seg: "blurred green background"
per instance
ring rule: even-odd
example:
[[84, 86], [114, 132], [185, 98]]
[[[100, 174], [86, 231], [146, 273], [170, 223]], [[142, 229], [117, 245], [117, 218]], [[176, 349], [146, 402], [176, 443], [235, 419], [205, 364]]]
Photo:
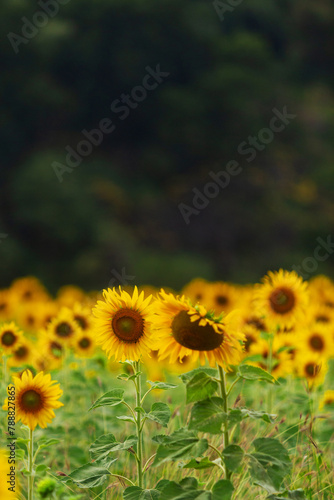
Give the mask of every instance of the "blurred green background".
[[[43, 24], [41, 5], [50, 2], [26, 0], [2, 0], [0, 9], [1, 95], [0, 135], [1, 157], [0, 233], [9, 235], [0, 239], [1, 287], [20, 275], [36, 274], [52, 290], [71, 282], [90, 290], [107, 286], [115, 271], [134, 276], [137, 284], [150, 283], [178, 288], [197, 275], [212, 280], [256, 281], [269, 269], [290, 268], [313, 256], [317, 237], [328, 238], [334, 227], [334, 180], [333, 161], [334, 139], [334, 7], [331, 0], [245, 0], [227, 12], [207, 0], [74, 0], [57, 2], [59, 12], [34, 32], [34, 21]], [[233, 158], [239, 162], [243, 171], [186, 225], [179, 209], [180, 202], [192, 206], [193, 188], [201, 190], [210, 179], [209, 172], [222, 170]], [[103, 118], [110, 118], [116, 128], [70, 173], [64, 173], [62, 183], [56, 177], [53, 162], [65, 163], [66, 145], [74, 149], [84, 138], [82, 130], [96, 129]], [[269, 125], [275, 107], [282, 111], [284, 106], [297, 117], [250, 162], [237, 152], [239, 145]], [[142, 84], [148, 66], [154, 69], [158, 65], [170, 75], [123, 119], [109, 108], [113, 102]], [[330, 255], [309, 274], [323, 273], [334, 274], [334, 256]]]

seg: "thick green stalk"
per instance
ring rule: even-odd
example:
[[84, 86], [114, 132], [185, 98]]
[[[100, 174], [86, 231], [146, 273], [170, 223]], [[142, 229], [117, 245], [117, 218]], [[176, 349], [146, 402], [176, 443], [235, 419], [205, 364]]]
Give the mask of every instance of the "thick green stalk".
[[[226, 389], [226, 385], [225, 372], [223, 368], [219, 365], [218, 364], [218, 368], [220, 377], [220, 385], [221, 395], [224, 402], [223, 404], [224, 408], [224, 411], [227, 415], [228, 409], [228, 398]], [[224, 450], [229, 444], [228, 422], [224, 423], [224, 430], [223, 434], [224, 440]], [[226, 478], [230, 480], [231, 474], [231, 473], [226, 467]]]
[[[138, 486], [142, 488], [143, 486], [143, 447], [142, 430], [142, 426], [141, 413], [137, 411], [136, 420], [137, 436], [138, 440], [137, 449], [137, 459], [138, 481]], [[139, 407], [141, 406], [141, 375], [138, 376], [136, 383], [136, 406]], [[140, 362], [138, 361], [135, 365], [136, 372], [138, 373], [140, 370]]]
[[28, 459], [28, 469], [29, 473], [28, 480], [28, 500], [33, 500], [33, 474], [32, 476], [33, 468], [33, 432], [30, 428], [29, 433], [29, 438]]

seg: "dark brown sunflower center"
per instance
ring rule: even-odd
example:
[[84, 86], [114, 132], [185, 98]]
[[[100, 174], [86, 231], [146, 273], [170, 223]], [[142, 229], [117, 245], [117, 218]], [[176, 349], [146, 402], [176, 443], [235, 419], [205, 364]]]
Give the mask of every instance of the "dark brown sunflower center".
[[137, 343], [142, 336], [144, 332], [144, 320], [140, 314], [140, 313], [131, 309], [121, 309], [117, 311], [112, 320], [112, 328], [115, 335], [121, 340], [127, 343]]
[[20, 359], [24, 358], [27, 354], [28, 353], [28, 349], [26, 347], [22, 346], [15, 351], [15, 357]]
[[202, 294], [198, 293], [195, 295], [195, 300], [198, 301], [200, 301], [202, 298]]
[[26, 319], [27, 320], [27, 324], [31, 326], [33, 326], [35, 322], [35, 318], [31, 315], [28, 315]]
[[223, 306], [227, 304], [228, 304], [229, 300], [228, 297], [227, 297], [223, 295], [217, 295], [215, 299], [217, 304], [221, 306]]
[[27, 391], [26, 391], [22, 394], [20, 402], [23, 410], [27, 412], [31, 412], [33, 413], [39, 410], [43, 407], [43, 399], [40, 393], [32, 389], [31, 389]]
[[266, 331], [266, 327], [264, 323], [261, 319], [255, 317], [251, 317], [246, 320], [246, 324], [247, 324], [254, 327], [259, 331]]
[[57, 325], [56, 330], [55, 330], [57, 335], [64, 338], [71, 336], [71, 335], [73, 332], [73, 330], [71, 326], [66, 322], [62, 322]]
[[5, 303], [0, 303], [0, 311], [2, 311], [7, 308], [7, 304]]
[[79, 341], [79, 346], [83, 349], [84, 349], [88, 348], [91, 344], [91, 340], [89, 338], [85, 337], [83, 338]]
[[274, 290], [271, 294], [269, 299], [270, 301], [270, 305], [273, 311], [279, 314], [285, 314], [289, 312], [294, 308], [295, 302], [295, 296], [291, 289], [285, 287], [281, 287]]
[[182, 311], [174, 317], [171, 327], [174, 339], [181, 345], [186, 348], [201, 351], [209, 351], [217, 348], [224, 342], [224, 335], [216, 332], [213, 327], [209, 324], [202, 326], [199, 325], [199, 320], [191, 322], [190, 317], [186, 311]]
[[324, 323], [328, 323], [330, 321], [328, 316], [322, 315], [317, 315], [316, 317], [316, 321], [319, 322]]
[[319, 371], [319, 366], [314, 363], [311, 362], [306, 364], [304, 369], [306, 376], [313, 377], [315, 377]]
[[32, 291], [28, 290], [27, 291], [23, 293], [22, 298], [26, 300], [29, 300], [32, 296]]
[[85, 330], [87, 327], [87, 321], [84, 317], [79, 315], [75, 315], [74, 318], [75, 320], [81, 328], [83, 330]]
[[250, 348], [250, 346], [254, 343], [256, 339], [251, 335], [246, 335], [246, 340], [244, 344], [245, 350], [247, 352], [249, 352]]
[[327, 398], [324, 402], [325, 405], [332, 405], [334, 403], [334, 399], [330, 398]]
[[311, 336], [309, 340], [309, 345], [310, 343], [311, 348], [317, 351], [322, 351], [324, 348], [325, 347], [324, 342], [320, 335], [315, 334]]
[[10, 346], [14, 344], [16, 339], [16, 337], [13, 332], [9, 331], [5, 331], [2, 336], [2, 344], [6, 346]]

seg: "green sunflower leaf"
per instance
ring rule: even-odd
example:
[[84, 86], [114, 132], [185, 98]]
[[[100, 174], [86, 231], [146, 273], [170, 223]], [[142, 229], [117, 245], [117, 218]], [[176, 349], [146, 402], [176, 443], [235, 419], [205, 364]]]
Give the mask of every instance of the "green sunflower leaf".
[[160, 499], [160, 491], [156, 490], [157, 489], [144, 490], [141, 488], [137, 486], [131, 486], [127, 488], [126, 488], [123, 493], [123, 499], [126, 500], [156, 500]]
[[167, 427], [169, 421], [171, 416], [171, 412], [169, 406], [166, 404], [161, 402], [157, 402], [152, 405], [151, 411], [145, 415], [147, 419], [158, 423], [164, 427]]
[[226, 467], [231, 471], [234, 472], [238, 470], [241, 464], [244, 457], [244, 452], [243, 450], [240, 446], [232, 444], [223, 449], [223, 456]]
[[203, 372], [200, 372], [196, 374], [187, 382], [186, 387], [187, 395], [186, 402], [187, 404], [198, 401], [206, 399], [214, 395], [218, 389], [218, 385], [217, 381], [213, 380], [212, 377]]
[[147, 384], [148, 382], [151, 386], [151, 389], [157, 389], [166, 390], [173, 389], [177, 387], [177, 385], [158, 381], [149, 381], [148, 379]]
[[224, 411], [224, 399], [217, 397], [212, 397], [212, 398], [197, 402], [192, 408], [189, 426], [189, 429], [194, 429], [203, 432], [208, 432], [212, 434], [217, 434], [221, 433], [222, 424], [227, 421], [227, 415]]
[[208, 457], [204, 457], [203, 459], [199, 460], [193, 459], [183, 466], [183, 468], [189, 468], [197, 470], [199, 470], [211, 468], [217, 466], [217, 464], [209, 460]]
[[91, 488], [102, 485], [106, 481], [107, 477], [110, 473], [106, 468], [95, 466], [94, 464], [88, 463], [70, 473], [68, 477], [80, 488]]
[[92, 460], [99, 461], [104, 459], [112, 452], [124, 450], [128, 450], [137, 443], [137, 437], [133, 436], [129, 436], [123, 443], [117, 441], [113, 434], [106, 434], [101, 436], [90, 446], [89, 451], [91, 455]]
[[122, 389], [116, 388], [106, 393], [102, 396], [90, 407], [88, 411], [92, 411], [91, 410], [99, 407], [108, 406], [115, 406], [123, 402], [124, 389]]
[[262, 487], [270, 494], [275, 494], [280, 492], [281, 485], [284, 478], [290, 471], [291, 467], [291, 462], [289, 458], [288, 453], [284, 446], [276, 439], [272, 438], [258, 438], [253, 442], [256, 452], [246, 456], [250, 459], [249, 467], [249, 471], [253, 479], [254, 483]]
[[185, 460], [200, 457], [208, 448], [208, 441], [205, 439], [199, 439], [196, 434], [192, 431], [182, 428], [168, 436], [162, 435], [156, 436], [152, 439], [159, 444], [156, 456], [153, 465], [155, 466], [163, 463], [167, 461], [172, 461]]
[[247, 380], [253, 381], [254, 380], [262, 380], [273, 384], [280, 385], [278, 381], [269, 373], [261, 368], [250, 365], [244, 364], [245, 365], [240, 365], [238, 371], [238, 376]]
[[221, 480], [220, 480], [216, 483], [215, 484], [212, 489], [212, 500], [231, 500], [233, 493], [234, 489], [233, 485], [230, 480], [223, 479]]
[[216, 369], [215, 368], [199, 367], [188, 372], [184, 373], [179, 376], [184, 384], [185, 383], [186, 383], [196, 375], [199, 373], [204, 373], [209, 376], [212, 377], [216, 377], [218, 373]]

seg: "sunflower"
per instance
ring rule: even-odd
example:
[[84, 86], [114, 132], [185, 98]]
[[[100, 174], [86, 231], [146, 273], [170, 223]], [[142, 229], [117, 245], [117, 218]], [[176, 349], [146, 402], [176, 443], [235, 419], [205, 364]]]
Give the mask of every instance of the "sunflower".
[[73, 345], [75, 353], [78, 357], [83, 357], [88, 358], [93, 356], [96, 349], [96, 344], [95, 339], [91, 332], [87, 331], [88, 332], [83, 332], [79, 334], [75, 341]]
[[23, 333], [16, 325], [13, 321], [9, 323], [6, 323], [1, 326], [0, 331], [0, 346], [3, 350], [4, 354], [11, 354], [18, 345], [22, 337]]
[[297, 375], [307, 380], [310, 387], [321, 384], [324, 380], [327, 370], [327, 365], [326, 360], [319, 360], [319, 357], [308, 351], [297, 350], [294, 360], [294, 368]]
[[72, 312], [73, 318], [78, 325], [82, 331], [86, 331], [91, 330], [93, 325], [93, 321], [91, 311], [91, 309], [77, 302], [73, 307]]
[[181, 294], [189, 298], [193, 304], [197, 303], [206, 304], [210, 299], [209, 283], [205, 280], [200, 278], [196, 278], [189, 283], [182, 289]]
[[43, 371], [57, 369], [61, 367], [64, 358], [65, 352], [65, 345], [59, 339], [52, 335], [50, 336], [46, 331], [42, 331], [38, 343], [38, 349], [39, 355], [35, 359], [34, 366]]
[[274, 377], [283, 377], [291, 373], [293, 368], [291, 355], [289, 347], [284, 345], [284, 341], [281, 337], [275, 336], [273, 340], [272, 349], [272, 356], [271, 367], [269, 367], [269, 345], [267, 341], [259, 337], [258, 340], [250, 345], [248, 354], [251, 356], [258, 355], [262, 355], [262, 360], [256, 362], [250, 361], [250, 363], [263, 369], [271, 372]]
[[169, 358], [169, 362], [173, 364], [178, 360], [182, 361], [185, 356], [189, 356], [189, 361], [197, 362], [198, 358], [203, 365], [207, 357], [211, 366], [218, 364], [225, 367], [239, 363], [242, 351], [242, 342], [245, 338], [236, 326], [239, 320], [233, 312], [222, 318], [216, 318], [203, 306], [199, 305], [193, 306], [185, 296], [176, 296], [161, 290], [160, 297], [155, 304], [157, 315], [154, 327], [158, 333], [159, 360]]
[[29, 276], [30, 277], [20, 278], [14, 281], [11, 286], [10, 291], [12, 295], [14, 300], [19, 303], [25, 302], [44, 301], [50, 299], [44, 287], [39, 280], [35, 277]]
[[325, 407], [330, 407], [334, 408], [334, 390], [327, 390], [323, 396], [319, 404], [319, 408], [322, 409], [327, 408]]
[[208, 294], [209, 296], [205, 303], [208, 309], [213, 309], [218, 315], [222, 312], [227, 313], [231, 311], [236, 308], [237, 300], [237, 294], [236, 287], [228, 283], [222, 282], [216, 282], [214, 283], [210, 283], [207, 285], [208, 289]]
[[[3, 449], [0, 449], [0, 476], [2, 479], [0, 482], [0, 496], [1, 500], [18, 500], [18, 488], [17, 484], [12, 485], [6, 482], [11, 480], [10, 475], [10, 468], [11, 466], [8, 461], [9, 457], [7, 450]], [[14, 491], [8, 489], [12, 487]], [[16, 478], [15, 479], [15, 483], [17, 483]]]
[[334, 355], [334, 342], [326, 325], [319, 323], [315, 323], [311, 325], [306, 329], [298, 334], [297, 338], [298, 344], [302, 350], [306, 350], [312, 353], [315, 357], [324, 358], [329, 358]]
[[138, 361], [143, 353], [149, 353], [154, 347], [154, 341], [152, 331], [152, 323], [154, 320], [154, 310], [151, 304], [152, 295], [144, 299], [144, 292], [138, 293], [138, 288], [135, 286], [132, 296], [120, 288], [118, 293], [115, 288], [103, 291], [104, 301], [98, 301], [92, 312], [96, 319], [94, 329], [97, 335], [97, 342], [107, 354], [109, 358], [114, 355], [115, 360], [122, 361], [128, 360]]
[[85, 295], [83, 291], [78, 287], [70, 285], [66, 285], [68, 286], [64, 286], [59, 289], [57, 297], [57, 301], [60, 306], [73, 307], [76, 302], [84, 302], [85, 300]]
[[[30, 370], [25, 370], [20, 377], [13, 377], [14, 383], [16, 390], [15, 398], [16, 416], [16, 421], [21, 420], [23, 424], [28, 426], [33, 431], [38, 424], [42, 428], [47, 427], [47, 424], [51, 422], [55, 415], [53, 410], [64, 405], [58, 400], [61, 396], [63, 392], [60, 388], [59, 384], [56, 384], [57, 381], [51, 381], [51, 375], [40, 372], [34, 377]], [[6, 410], [6, 402], [5, 407]]]
[[62, 308], [57, 315], [49, 323], [46, 328], [46, 333], [50, 338], [54, 338], [56, 342], [60, 343], [66, 346], [72, 346], [75, 342], [81, 330], [76, 321], [74, 320], [72, 311], [67, 308]]
[[35, 356], [35, 352], [33, 344], [25, 338], [21, 338], [17, 346], [12, 351], [12, 355], [8, 361], [8, 366], [14, 366], [18, 367], [29, 364], [32, 364]]
[[277, 272], [273, 272], [269, 271], [267, 276], [263, 277], [263, 284], [257, 286], [254, 293], [254, 304], [259, 314], [263, 314], [270, 327], [275, 330], [279, 327], [289, 327], [293, 325], [298, 321], [305, 321], [305, 316], [307, 309], [309, 296], [307, 290], [307, 283], [302, 281], [295, 271], [289, 272], [281, 269]]

